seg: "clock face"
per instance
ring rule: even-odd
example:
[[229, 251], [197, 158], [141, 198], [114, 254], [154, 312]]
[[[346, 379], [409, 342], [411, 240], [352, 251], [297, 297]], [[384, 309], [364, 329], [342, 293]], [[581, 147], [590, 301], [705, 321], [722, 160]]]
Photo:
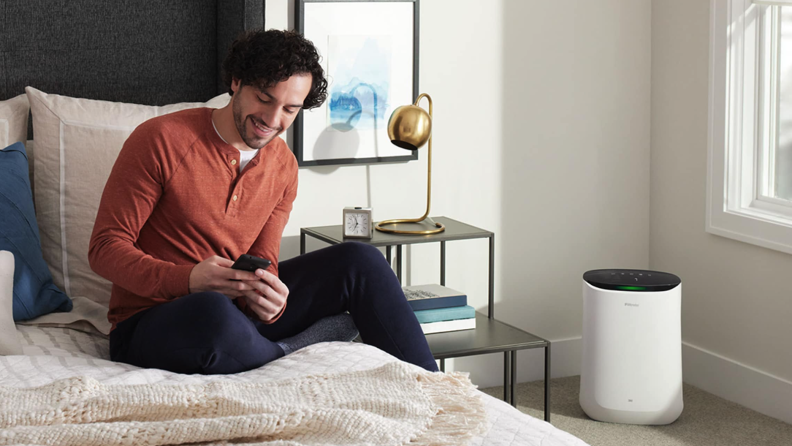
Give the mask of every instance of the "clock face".
[[371, 222], [367, 213], [345, 213], [344, 231], [345, 235], [358, 236], [369, 236], [371, 232]]

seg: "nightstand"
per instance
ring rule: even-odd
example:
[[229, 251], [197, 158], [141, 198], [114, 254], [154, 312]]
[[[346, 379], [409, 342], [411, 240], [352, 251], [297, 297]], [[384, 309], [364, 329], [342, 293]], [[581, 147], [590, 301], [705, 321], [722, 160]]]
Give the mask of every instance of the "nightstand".
[[437, 234], [419, 235], [392, 234], [375, 231], [372, 239], [344, 239], [341, 225], [301, 228], [300, 241], [300, 253], [305, 254], [306, 235], [330, 244], [338, 244], [348, 241], [358, 242], [386, 248], [386, 257], [391, 264], [394, 246], [396, 251], [396, 274], [400, 282], [402, 281], [402, 247], [406, 245], [425, 243], [440, 243], [440, 284], [445, 286], [446, 242], [458, 240], [489, 238], [488, 301], [487, 315], [476, 312], [476, 329], [430, 334], [425, 336], [434, 357], [439, 360], [441, 370], [445, 370], [445, 359], [459, 357], [491, 353], [504, 352], [504, 400], [515, 407], [516, 355], [517, 350], [536, 348], [544, 348], [545, 358], [544, 383], [544, 420], [550, 422], [550, 389], [549, 384], [551, 343], [547, 340], [497, 320], [494, 316], [494, 233], [445, 217], [437, 217], [433, 219], [445, 225], [445, 231]]

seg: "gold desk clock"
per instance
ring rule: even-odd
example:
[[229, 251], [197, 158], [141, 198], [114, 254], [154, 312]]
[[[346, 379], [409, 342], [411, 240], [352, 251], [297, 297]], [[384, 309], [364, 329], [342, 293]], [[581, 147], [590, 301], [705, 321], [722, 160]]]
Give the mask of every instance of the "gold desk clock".
[[343, 234], [344, 238], [348, 238], [371, 239], [373, 236], [374, 224], [372, 220], [372, 207], [345, 207], [343, 210]]

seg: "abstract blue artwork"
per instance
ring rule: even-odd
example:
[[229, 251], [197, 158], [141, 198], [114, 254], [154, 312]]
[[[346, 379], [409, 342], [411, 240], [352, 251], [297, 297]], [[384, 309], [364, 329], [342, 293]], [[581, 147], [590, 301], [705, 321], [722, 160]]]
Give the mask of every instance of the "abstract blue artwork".
[[383, 129], [387, 124], [386, 120], [390, 115], [390, 88], [392, 51], [390, 36], [352, 35], [330, 35], [328, 45], [328, 72], [331, 83], [327, 107], [328, 127], [341, 131], [348, 131], [354, 129], [358, 131]]
[[419, 0], [295, 0], [295, 28], [316, 46], [328, 83], [327, 98], [321, 106], [300, 112], [294, 122], [293, 149], [299, 166], [319, 166], [389, 162], [405, 162], [417, 159], [417, 152], [409, 152], [391, 143], [387, 130], [388, 122], [396, 107], [413, 103], [418, 95], [418, 28]]

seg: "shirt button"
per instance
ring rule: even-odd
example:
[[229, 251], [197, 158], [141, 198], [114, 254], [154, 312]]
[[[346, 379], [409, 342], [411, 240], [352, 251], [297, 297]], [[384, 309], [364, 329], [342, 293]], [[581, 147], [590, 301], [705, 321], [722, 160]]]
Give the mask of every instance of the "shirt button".
[[232, 159], [231, 162], [232, 165], [236, 165], [237, 161], [234, 159]]
[[234, 195], [232, 198], [233, 201], [237, 201], [238, 197], [237, 195]]

